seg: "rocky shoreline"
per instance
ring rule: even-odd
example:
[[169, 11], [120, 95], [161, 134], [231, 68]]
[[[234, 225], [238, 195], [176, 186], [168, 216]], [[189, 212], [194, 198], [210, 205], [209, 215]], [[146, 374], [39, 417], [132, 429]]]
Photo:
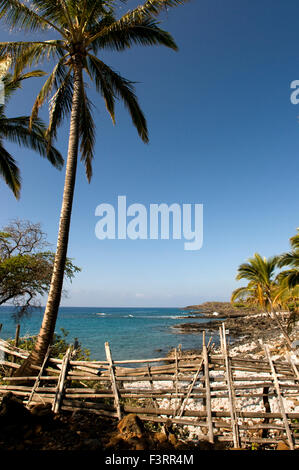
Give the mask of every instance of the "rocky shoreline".
[[[192, 311], [192, 315], [181, 318], [201, 318], [208, 321], [196, 322], [189, 322], [172, 325], [176, 330], [183, 334], [197, 333], [199, 334], [205, 331], [209, 334], [218, 336], [219, 328], [224, 322], [230, 342], [237, 345], [261, 341], [265, 342], [272, 341], [280, 337], [281, 331], [276, 322], [266, 313], [262, 313], [256, 309], [251, 310], [242, 308], [236, 308], [225, 302], [209, 302], [199, 305], [186, 307], [184, 310]], [[288, 314], [281, 312], [279, 314], [280, 320], [284, 327], [287, 328], [288, 318]], [[291, 334], [294, 340], [298, 336], [298, 327]]]
[[238, 306], [234, 306], [229, 302], [206, 302], [204, 303], [195, 305], [191, 305], [183, 308], [182, 310], [190, 312], [194, 315], [198, 315], [206, 317], [210, 317], [215, 315], [215, 313], [222, 317], [236, 317], [245, 316], [249, 314], [254, 314], [261, 313], [260, 309], [239, 304]]

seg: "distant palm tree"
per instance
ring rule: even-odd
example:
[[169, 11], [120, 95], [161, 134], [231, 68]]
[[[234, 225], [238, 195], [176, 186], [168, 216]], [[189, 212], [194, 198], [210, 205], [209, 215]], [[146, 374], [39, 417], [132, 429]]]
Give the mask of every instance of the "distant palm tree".
[[6, 183], [13, 192], [17, 200], [20, 196], [21, 180], [20, 171], [14, 158], [4, 147], [4, 141], [8, 141], [19, 144], [21, 147], [25, 147], [36, 150], [42, 156], [47, 158], [56, 168], [61, 168], [63, 164], [63, 159], [60, 154], [53, 146], [49, 146], [48, 142], [45, 136], [46, 128], [40, 119], [36, 118], [32, 121], [31, 131], [29, 128], [30, 116], [7, 117], [6, 112], [6, 107], [12, 94], [21, 86], [22, 81], [29, 78], [43, 76], [42, 72], [36, 71], [30, 73], [18, 75], [15, 79], [8, 73], [2, 78], [4, 85], [4, 90], [5, 104], [0, 104], [0, 174]]
[[281, 278], [280, 276], [280, 281], [275, 291], [274, 304], [279, 305], [281, 309], [284, 309], [290, 312], [288, 320], [288, 329], [290, 329], [298, 323], [299, 319], [299, 283], [295, 286], [290, 288], [288, 284], [288, 278]]
[[116, 15], [118, 0], [33, 0], [29, 2], [14, 0], [0, 0], [0, 16], [13, 28], [19, 27], [31, 31], [49, 30], [57, 34], [59, 38], [45, 41], [0, 43], [3, 52], [12, 56], [16, 64], [16, 70], [39, 62], [48, 57], [57, 62], [39, 94], [33, 107], [32, 120], [36, 117], [40, 107], [54, 90], [51, 101], [48, 134], [49, 139], [56, 136], [57, 128], [67, 113], [71, 112], [69, 141], [65, 181], [56, 254], [51, 286], [41, 328], [34, 350], [22, 368], [17, 371], [21, 375], [30, 372], [32, 364], [40, 364], [53, 337], [62, 289], [64, 268], [67, 251], [79, 147], [81, 152], [81, 159], [84, 163], [88, 180], [92, 177], [92, 165], [95, 137], [95, 128], [91, 110], [91, 103], [87, 96], [83, 73], [95, 84], [96, 89], [104, 99], [106, 107], [114, 124], [115, 120], [115, 100], [119, 98], [123, 101], [142, 140], [148, 143], [148, 133], [146, 121], [135, 96], [133, 82], [126, 79], [103, 62], [100, 54], [102, 50], [123, 51], [135, 44], [145, 46], [162, 45], [177, 51], [177, 46], [169, 33], [159, 28], [156, 18], [166, 8], [185, 3], [185, 0], [149, 0], [117, 19]]
[[279, 275], [280, 281], [285, 280], [288, 287], [291, 289], [298, 285], [299, 285], [299, 229], [297, 229], [297, 233], [294, 237], [290, 238], [291, 251], [287, 253], [282, 254], [279, 258], [278, 263], [279, 267], [289, 267], [292, 268], [281, 272]]
[[295, 325], [298, 321], [299, 317], [299, 229], [297, 229], [297, 233], [294, 237], [290, 238], [291, 251], [280, 255], [278, 264], [280, 268], [286, 267], [290, 268], [280, 272], [277, 278], [280, 287], [277, 292], [277, 300], [290, 311], [289, 324], [290, 327]]
[[232, 303], [238, 300], [242, 300], [252, 305], [257, 305], [275, 319], [285, 338], [289, 346], [291, 347], [291, 342], [286, 331], [278, 317], [277, 313], [275, 310], [275, 293], [278, 285], [275, 273], [279, 260], [279, 256], [274, 256], [267, 259], [262, 257], [257, 253], [251, 258], [249, 258], [247, 263], [244, 263], [239, 266], [236, 280], [240, 280], [245, 279], [249, 281], [247, 286], [236, 289], [232, 294], [231, 299]]
[[256, 253], [253, 258], [249, 258], [247, 263], [244, 263], [239, 266], [236, 280], [240, 280], [245, 279], [249, 281], [248, 285], [235, 290], [232, 295], [232, 301], [239, 299], [245, 299], [257, 304], [262, 308], [264, 308], [268, 310], [272, 308], [272, 299], [271, 301], [273, 287], [275, 286], [275, 271], [277, 267], [278, 257], [275, 256], [268, 259], [262, 257]]

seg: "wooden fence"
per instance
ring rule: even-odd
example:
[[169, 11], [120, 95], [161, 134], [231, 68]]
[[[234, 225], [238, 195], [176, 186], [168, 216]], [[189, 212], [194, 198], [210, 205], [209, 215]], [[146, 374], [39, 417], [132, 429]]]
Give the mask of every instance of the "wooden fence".
[[[114, 361], [109, 345], [105, 342], [106, 361], [80, 361], [75, 359], [75, 352], [70, 347], [62, 359], [52, 358], [49, 350], [41, 367], [35, 367], [36, 375], [24, 378], [13, 377], [11, 372], [20, 367], [20, 359], [25, 359], [29, 353], [0, 339], [0, 353], [3, 357], [0, 361], [0, 396], [9, 391], [22, 398], [27, 407], [42, 403], [51, 403], [53, 412], [83, 410], [119, 420], [127, 413], [136, 413], [142, 420], [160, 423], [170, 423], [180, 426], [192, 426], [188, 430], [194, 431], [199, 438], [213, 443], [217, 440], [230, 442], [236, 448], [245, 447], [253, 443], [260, 444], [270, 448], [276, 445], [279, 440], [284, 440], [291, 450], [299, 447], [299, 413], [289, 412], [285, 407], [290, 400], [299, 402], [299, 373], [298, 366], [290, 356], [285, 360], [274, 360], [271, 356], [268, 346], [261, 344], [264, 355], [259, 360], [249, 357], [230, 355], [224, 323], [219, 331], [221, 342], [221, 352], [216, 354], [211, 345], [211, 339], [207, 345], [204, 332], [202, 350], [200, 354], [187, 356], [181, 354], [180, 350], [175, 349], [172, 357], [148, 359]], [[254, 398], [254, 403], [251, 410], [250, 403]]]

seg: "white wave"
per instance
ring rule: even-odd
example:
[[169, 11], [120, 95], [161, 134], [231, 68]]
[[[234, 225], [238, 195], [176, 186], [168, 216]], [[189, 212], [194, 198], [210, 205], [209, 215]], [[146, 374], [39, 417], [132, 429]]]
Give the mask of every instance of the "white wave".
[[181, 316], [173, 315], [151, 315], [147, 316], [139, 316], [139, 318], [156, 319], [178, 319], [182, 318]]

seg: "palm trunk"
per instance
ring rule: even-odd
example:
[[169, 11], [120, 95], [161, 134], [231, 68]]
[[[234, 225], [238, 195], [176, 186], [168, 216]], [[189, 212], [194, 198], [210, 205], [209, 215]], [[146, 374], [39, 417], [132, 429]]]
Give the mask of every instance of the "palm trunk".
[[[292, 344], [288, 334], [281, 322], [276, 311], [274, 310], [273, 303], [270, 297], [271, 296], [268, 296], [268, 300], [270, 305], [271, 311], [271, 313], [269, 313], [269, 317], [274, 319], [275, 320], [283, 335], [289, 348], [292, 349]], [[271, 316], [272, 314], [272, 318]]]
[[278, 316], [278, 313], [272, 309], [271, 313], [273, 316], [284, 337], [289, 348], [292, 349], [292, 344], [289, 336], [286, 330], [282, 324]]
[[60, 218], [57, 247], [55, 257], [50, 289], [41, 327], [35, 346], [29, 357], [15, 373], [16, 376], [26, 376], [33, 372], [31, 365], [41, 365], [46, 354], [47, 350], [53, 339], [58, 311], [60, 303], [64, 277], [64, 272], [68, 245], [73, 199], [76, 177], [77, 161], [79, 145], [79, 129], [81, 102], [81, 94], [83, 85], [82, 70], [80, 63], [80, 58], [76, 58], [74, 68], [74, 85], [70, 126], [70, 131], [63, 197]]

